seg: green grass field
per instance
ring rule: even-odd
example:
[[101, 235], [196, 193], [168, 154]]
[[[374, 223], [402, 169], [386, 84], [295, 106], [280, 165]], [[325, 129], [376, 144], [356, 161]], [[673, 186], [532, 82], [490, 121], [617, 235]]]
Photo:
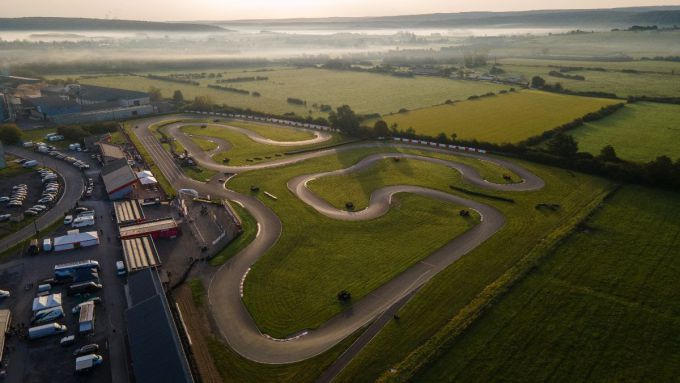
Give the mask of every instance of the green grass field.
[[602, 147], [606, 145], [612, 145], [620, 158], [632, 161], [646, 162], [652, 160], [661, 155], [667, 155], [675, 159], [680, 158], [680, 106], [676, 105], [649, 103], [626, 104], [624, 109], [617, 112], [613, 115], [573, 130], [571, 134], [578, 141], [580, 150], [598, 155]]
[[[574, 234], [542, 265], [519, 285], [473, 327], [456, 341], [451, 349], [415, 381], [556, 381], [575, 382], [598, 381], [674, 381], [680, 373], [680, 366], [676, 362], [680, 353], [680, 294], [678, 290], [680, 261], [676, 250], [680, 245], [680, 197], [676, 194], [631, 186], [623, 189], [588, 221], [589, 230]], [[654, 231], [644, 230], [654, 226]]]
[[219, 146], [216, 144], [212, 141], [206, 139], [195, 137], [191, 137], [191, 140], [204, 151], [210, 151], [214, 150]]
[[[213, 125], [208, 125], [204, 128], [200, 125], [195, 126], [186, 126], [180, 129], [186, 133], [202, 136], [221, 138], [229, 142], [233, 146], [227, 151], [223, 151], [214, 155], [213, 158], [217, 163], [227, 163], [234, 166], [252, 164], [270, 161], [284, 156], [284, 153], [295, 150], [313, 148], [318, 148], [347, 141], [347, 139], [335, 133], [331, 140], [318, 144], [295, 146], [280, 146], [263, 144], [255, 142], [243, 134]], [[269, 129], [273, 132], [279, 129], [273, 127]], [[223, 161], [228, 158], [228, 162]]]
[[[461, 178], [456, 170], [439, 165], [411, 159], [401, 159], [397, 162], [392, 159], [386, 159], [373, 164], [370, 168], [354, 174], [325, 177], [316, 179], [308, 183], [309, 188], [339, 209], [345, 209], [345, 202], [352, 202], [356, 211], [365, 208], [368, 204], [371, 192], [384, 186], [402, 184], [423, 185], [431, 187], [435, 185], [445, 190], [446, 186]], [[455, 161], [476, 167], [485, 178], [491, 182], [502, 183], [506, 182], [503, 178], [504, 174], [511, 175], [517, 182], [520, 178], [507, 170], [489, 162], [480, 161], [463, 157], [456, 157]], [[449, 159], [452, 157], [443, 155], [439, 156], [432, 155], [431, 156]], [[427, 174], [427, 181], [423, 180], [423, 174]]]
[[[260, 92], [262, 97], [256, 97], [206, 88], [208, 84], [214, 83], [215, 79], [200, 80], [201, 86], [195, 86], [150, 79], [143, 77], [122, 75], [80, 79], [83, 84], [118, 87], [132, 90], [147, 91], [152, 86], [162, 89], [163, 97], [171, 97], [174, 90], [181, 90], [186, 100], [192, 100], [197, 96], [209, 95], [216, 103], [271, 113], [283, 114], [289, 112], [304, 116], [310, 113], [315, 116], [321, 116], [327, 114], [312, 106], [325, 104], [337, 107], [347, 103], [358, 113], [387, 113], [396, 112], [402, 108], [413, 109], [442, 103], [448, 99], [455, 100], [507, 88], [506, 86], [471, 81], [449, 80], [438, 78], [419, 77], [415, 78], [401, 78], [393, 76], [349, 71], [337, 71], [309, 68], [298, 69], [292, 68], [286, 68], [257, 73], [270, 79], [266, 81], [229, 84], [233, 87]], [[293, 105], [286, 102], [289, 97], [306, 100], [307, 105]]]
[[413, 127], [418, 134], [435, 136], [444, 131], [448, 136], [454, 132], [460, 139], [474, 139], [496, 143], [516, 142], [552, 129], [602, 107], [619, 102], [614, 100], [569, 96], [536, 91], [522, 91], [470, 101], [466, 101], [450, 105], [442, 105], [383, 117], [389, 126], [395, 123], [403, 130]]
[[[603, 62], [593, 61], [585, 62], [581, 61], [513, 59], [500, 60], [502, 70], [507, 72], [501, 76], [510, 77], [520, 75], [529, 81], [532, 77], [537, 75], [543, 77], [548, 83], [553, 84], [559, 82], [567, 89], [577, 91], [593, 91], [613, 93], [620, 97], [637, 96], [644, 95], [654, 97], [680, 97], [680, 89], [677, 85], [680, 81], [680, 65], [676, 63], [648, 61], [640, 62]], [[575, 80], [550, 76], [548, 72], [559, 71], [560, 66], [571, 67], [604, 68], [608, 71], [581, 70], [568, 72], [567, 75], [579, 75], [584, 76], [586, 80]], [[645, 73], [622, 73], [626, 69], [645, 71]]]
[[[545, 180], [547, 186], [540, 191], [524, 193], [507, 193], [508, 197], [515, 199], [515, 204], [484, 200], [502, 211], [508, 220], [504, 228], [490, 239], [442, 272], [420, 290], [408, 304], [399, 311], [400, 320], [390, 322], [366, 347], [340, 375], [336, 382], [372, 382], [406, 357], [416, 348], [434, 335], [486, 288], [496, 286], [499, 279], [511, 268], [516, 266], [527, 254], [544, 252], [547, 243], [567, 233], [572, 229], [574, 220], [587, 214], [603, 197], [611, 186], [606, 180], [558, 169], [526, 163], [521, 164]], [[561, 208], [554, 212], [534, 209], [535, 203], [548, 202], [560, 204]]]

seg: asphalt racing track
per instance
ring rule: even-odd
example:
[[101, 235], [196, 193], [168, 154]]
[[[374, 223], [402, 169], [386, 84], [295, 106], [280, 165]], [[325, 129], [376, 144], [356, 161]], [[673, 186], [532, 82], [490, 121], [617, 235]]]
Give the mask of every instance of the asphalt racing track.
[[[545, 185], [541, 179], [516, 164], [490, 156], [470, 153], [458, 153], [426, 147], [384, 143], [361, 143], [301, 154], [262, 164], [237, 167], [217, 164], [178, 129], [189, 124], [180, 122], [168, 125], [167, 131], [188, 147], [200, 165], [220, 172], [233, 173], [282, 166], [357, 148], [395, 146], [452, 154], [488, 161], [513, 171], [522, 178], [523, 182], [512, 184], [496, 184], [485, 181], [474, 168], [457, 162], [409, 154], [391, 153], [370, 155], [349, 168], [329, 172], [298, 176], [288, 182], [289, 190], [321, 214], [339, 220], [362, 220], [375, 218], [389, 211], [391, 197], [398, 193], [412, 193], [465, 206], [478, 212], [482, 218], [480, 223], [357, 302], [316, 329], [303, 330], [287, 339], [274, 339], [260, 332], [241, 299], [240, 287], [250, 268], [267, 250], [274, 246], [282, 231], [282, 225], [275, 213], [256, 198], [225, 189], [220, 183], [202, 183], [184, 177], [170, 155], [164, 150], [149, 130], [149, 126], [170, 120], [167, 116], [137, 121], [134, 131], [168, 179], [176, 188], [194, 188], [200, 192], [233, 200], [243, 205], [259, 223], [259, 233], [253, 242], [221, 267], [213, 276], [208, 291], [210, 306], [215, 320], [222, 334], [232, 348], [242, 356], [257, 362], [273, 364], [291, 363], [307, 359], [326, 351], [351, 334], [407, 301], [411, 294], [438, 273], [494, 235], [505, 223], [505, 218], [497, 209], [479, 202], [439, 191], [416, 186], [402, 185], [386, 187], [373, 191], [368, 208], [355, 212], [338, 210], [306, 187], [307, 182], [322, 177], [359, 171], [384, 158], [406, 158], [431, 162], [456, 169], [467, 182], [491, 190], [520, 192], [540, 189]], [[377, 333], [385, 321], [375, 321], [381, 326], [370, 326], [368, 332]], [[317, 135], [315, 140], [319, 140], [324, 136]]]

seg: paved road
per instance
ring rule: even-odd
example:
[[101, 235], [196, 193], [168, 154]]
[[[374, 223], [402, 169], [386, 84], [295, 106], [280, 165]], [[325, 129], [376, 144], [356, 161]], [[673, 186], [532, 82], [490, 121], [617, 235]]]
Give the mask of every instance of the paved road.
[[[49, 167], [59, 173], [62, 177], [64, 181], [64, 190], [60, 199], [53, 207], [44, 214], [38, 217], [35, 222], [39, 230], [43, 230], [57, 220], [62, 219], [67, 211], [73, 208], [82, 195], [84, 188], [84, 182], [81, 171], [70, 164], [53, 158], [44, 154], [21, 148], [7, 146], [5, 151], [16, 156], [38, 161], [41, 166]], [[35, 233], [35, 229], [34, 225], [29, 225], [1, 239], [0, 240], [0, 249], [7, 249], [16, 244], [32, 237]]]
[[[355, 331], [379, 317], [383, 313], [403, 302], [413, 292], [442, 270], [495, 234], [505, 224], [505, 218], [498, 210], [482, 203], [439, 191], [407, 185], [385, 187], [373, 192], [368, 209], [352, 213], [336, 209], [304, 186], [309, 180], [334, 174], [358, 171], [383, 158], [398, 157], [429, 161], [457, 169], [466, 181], [487, 189], [514, 191], [538, 190], [544, 185], [542, 180], [518, 165], [497, 158], [471, 153], [458, 153], [426, 147], [380, 143], [362, 143], [298, 155], [263, 164], [238, 167], [216, 164], [210, 158], [194, 157], [201, 165], [224, 172], [233, 173], [286, 165], [357, 148], [399, 146], [476, 158], [495, 163], [511, 170], [523, 178], [524, 182], [516, 184], [495, 184], [485, 181], [474, 168], [456, 162], [405, 154], [393, 153], [372, 155], [346, 169], [297, 177], [288, 182], [289, 189], [305, 202], [321, 213], [333, 218], [350, 220], [371, 219], [388, 211], [391, 196], [397, 193], [413, 193], [461, 205], [477, 211], [483, 217], [482, 222], [354, 304], [350, 309], [335, 316], [318, 328], [310, 331], [303, 331], [295, 337], [287, 339], [273, 339], [261, 334], [243, 303], [240, 294], [240, 286], [251, 266], [277, 241], [282, 229], [280, 219], [258, 199], [225, 189], [218, 183], [202, 183], [188, 179], [182, 175], [181, 171], [148, 130], [148, 125], [168, 119], [160, 117], [139, 122], [135, 131], [171, 182], [178, 187], [192, 187], [204, 193], [228, 198], [242, 203], [260, 224], [259, 234], [251, 244], [225, 264], [214, 275], [207, 290], [212, 312], [219, 329], [232, 348], [244, 357], [258, 362], [274, 364], [290, 363], [310, 358], [327, 350]], [[180, 139], [182, 134], [171, 128], [167, 131]], [[380, 328], [372, 328], [376, 334]]]

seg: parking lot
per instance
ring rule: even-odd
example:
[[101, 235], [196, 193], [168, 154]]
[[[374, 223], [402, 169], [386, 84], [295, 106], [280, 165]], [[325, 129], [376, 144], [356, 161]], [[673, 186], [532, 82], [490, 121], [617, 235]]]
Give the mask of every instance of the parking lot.
[[[115, 239], [115, 227], [109, 214], [111, 203], [100, 201], [87, 201], [80, 204], [96, 211], [96, 225], [80, 229], [83, 231], [97, 230], [100, 236], [100, 245], [61, 252], [41, 252], [33, 257], [25, 256], [0, 265], [0, 289], [11, 291], [12, 296], [0, 303], [0, 308], [11, 308], [13, 330], [7, 341], [7, 351], [3, 363], [7, 373], [6, 382], [70, 382], [74, 380], [92, 382], [125, 382], [129, 380], [123, 315], [126, 305], [122, 279], [116, 273], [115, 262], [122, 259], [121, 243]], [[66, 333], [35, 340], [25, 339], [26, 330], [30, 325], [33, 299], [37, 294], [38, 283], [54, 275], [54, 265], [88, 259], [99, 261], [100, 266], [99, 279], [104, 288], [92, 296], [100, 296], [102, 302], [95, 307], [95, 331], [89, 335], [77, 335], [78, 316], [71, 313], [72, 308], [88, 297], [67, 296], [67, 285], [56, 285], [51, 292], [61, 292], [65, 316], [55, 321], [69, 327]], [[75, 358], [72, 353], [77, 347], [96, 342], [100, 348], [96, 353], [103, 356], [103, 363], [90, 373], [75, 375]], [[60, 346], [59, 342], [62, 336], [76, 334], [76, 344], [66, 347]], [[72, 227], [63, 226], [48, 236], [53, 237], [65, 234]]]

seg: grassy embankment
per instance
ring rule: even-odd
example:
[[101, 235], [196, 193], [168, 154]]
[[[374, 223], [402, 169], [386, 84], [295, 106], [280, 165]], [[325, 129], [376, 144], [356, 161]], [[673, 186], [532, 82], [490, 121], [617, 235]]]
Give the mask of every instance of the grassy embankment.
[[680, 198], [678, 194], [630, 186], [622, 189], [588, 220], [586, 229], [573, 234], [541, 265], [464, 334], [453, 342], [449, 351], [414, 380], [426, 382], [443, 380], [468, 381], [502, 380], [507, 381], [674, 381], [680, 372], [680, 366], [676, 363], [680, 350], [680, 294], [678, 290], [680, 261], [676, 250], [680, 245]]
[[435, 136], [443, 132], [449, 137], [453, 132], [461, 139], [475, 139], [494, 143], [517, 142], [572, 121], [588, 113], [596, 111], [604, 106], [620, 102], [616, 100], [569, 96], [537, 91], [524, 90], [516, 92], [457, 103], [450, 105], [441, 105], [382, 117], [390, 125], [395, 123], [403, 130], [411, 127], [419, 134]]
[[626, 104], [625, 108], [606, 118], [583, 126], [574, 130], [570, 134], [578, 141], [580, 150], [598, 155], [602, 147], [606, 145], [612, 145], [620, 158], [631, 161], [644, 162], [650, 161], [661, 155], [667, 155], [674, 159], [680, 158], [680, 105], [674, 105], [651, 103]]
[[[250, 185], [257, 185], [279, 197], [276, 202], [260, 194], [259, 198], [276, 212], [284, 224], [282, 236], [274, 248], [255, 264], [246, 282], [245, 303], [264, 332], [282, 337], [303, 328], [314, 328], [341, 310], [334, 295], [345, 287], [358, 299], [421, 258], [428, 255], [460, 233], [457, 211], [454, 206], [412, 195], [398, 195], [396, 207], [385, 216], [369, 222], [343, 222], [325, 218], [293, 196], [286, 187], [286, 182], [297, 175], [348, 167], [372, 152], [396, 150], [389, 148], [345, 152], [309, 161], [282, 169], [260, 171], [239, 175], [230, 182], [230, 187], [242, 192], [249, 192]], [[546, 172], [545, 168], [539, 168], [540, 174], [556, 185], [546, 188], [547, 192], [521, 193], [508, 193], [507, 196], [518, 200], [516, 204], [489, 200], [490, 204], [497, 206], [508, 216], [509, 224], [490, 241], [496, 245], [490, 252], [503, 250], [508, 239], [526, 236], [530, 244], [534, 244], [558, 225], [562, 219], [584, 205], [579, 200], [588, 196], [603, 183], [584, 176], [568, 176], [568, 172], [558, 171], [559, 177]], [[456, 172], [451, 171], [450, 179], [431, 179], [412, 175], [397, 179], [398, 183], [422, 185], [449, 192], [451, 184], [476, 190], [462, 181]], [[495, 257], [486, 266], [492, 269], [473, 278], [477, 281], [490, 279], [518, 258], [522, 253], [521, 249]], [[557, 212], [537, 211], [533, 206], [539, 202], [559, 203], [564, 207]], [[485, 287], [468, 281], [461, 286], [471, 294]], [[377, 178], [384, 179], [384, 175], [376, 173]], [[489, 259], [481, 255], [482, 262]], [[316, 275], [313, 280], [307, 275]]]
[[[508, 285], [528, 270], [563, 236], [568, 234], [579, 220], [588, 215], [610, 189], [610, 183], [601, 179], [581, 174], [528, 163], [521, 164], [545, 180], [547, 186], [540, 191], [521, 193], [501, 193], [506, 196], [515, 199], [515, 204], [490, 200], [484, 202], [496, 207], [507, 217], [507, 223], [497, 234], [438, 275], [418, 292], [410, 302], [399, 312], [400, 320], [390, 322], [366, 347], [343, 372], [337, 382], [373, 382], [385, 372], [402, 361], [413, 351], [435, 336], [446, 326], [458, 325], [467, 324], [466, 320], [481, 312], [501, 294]], [[535, 208], [536, 203], [553, 203], [561, 205], [556, 211]]]
[[[212, 158], [219, 163], [223, 163], [236, 166], [260, 163], [283, 157], [285, 152], [302, 149], [317, 148], [322, 148], [326, 146], [348, 141], [345, 137], [335, 134], [330, 140], [320, 143], [310, 145], [290, 146], [284, 146], [270, 145], [258, 143], [252, 140], [247, 135], [209, 124], [204, 129], [201, 125], [191, 126], [186, 126], [181, 128], [183, 132], [196, 135], [219, 138], [228, 141], [232, 146], [229, 150], [215, 154]], [[279, 128], [269, 127], [272, 132], [276, 132]], [[282, 134], [278, 132], [275, 134]]]
[[[268, 77], [268, 81], [258, 81], [227, 84], [231, 87], [260, 92], [262, 97], [257, 97], [207, 88], [207, 84], [214, 84], [217, 79], [200, 79], [201, 86], [195, 86], [150, 79], [142, 77], [122, 75], [80, 79], [81, 83], [143, 91], [147, 91], [152, 86], [161, 89], [164, 97], [171, 97], [175, 90], [181, 90], [186, 100], [192, 100], [197, 96], [209, 95], [216, 104], [225, 104], [241, 108], [280, 114], [291, 112], [301, 115], [326, 116], [327, 112], [321, 112], [318, 106], [325, 104], [335, 108], [346, 103], [359, 113], [392, 113], [404, 108], [411, 109], [420, 108], [442, 103], [448, 99], [461, 100], [473, 95], [478, 95], [510, 88], [508, 86], [487, 83], [426, 77], [405, 78], [386, 75], [348, 71], [340, 71], [310, 68], [283, 68], [255, 74]], [[305, 100], [308, 105], [296, 105], [286, 102], [289, 97]], [[248, 76], [254, 75], [249, 71]]]

